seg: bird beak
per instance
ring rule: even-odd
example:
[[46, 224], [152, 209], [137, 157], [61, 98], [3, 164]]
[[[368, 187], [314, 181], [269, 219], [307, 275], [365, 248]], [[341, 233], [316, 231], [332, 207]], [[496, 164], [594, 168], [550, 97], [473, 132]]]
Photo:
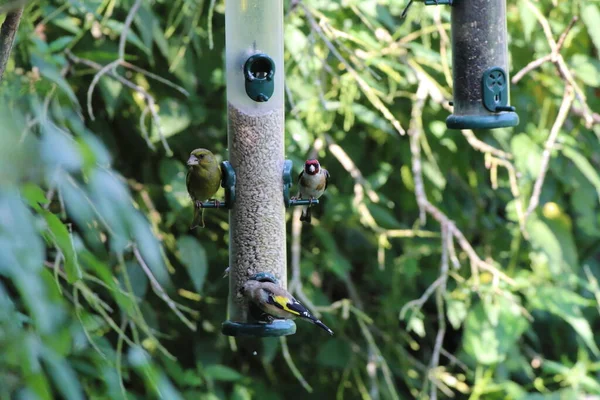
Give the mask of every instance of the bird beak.
[[194, 156], [190, 156], [190, 157], [187, 161], [187, 165], [189, 166], [198, 165], [198, 159]]
[[313, 173], [315, 170], [315, 169], [314, 165], [310, 165], [309, 168], [309, 172]]

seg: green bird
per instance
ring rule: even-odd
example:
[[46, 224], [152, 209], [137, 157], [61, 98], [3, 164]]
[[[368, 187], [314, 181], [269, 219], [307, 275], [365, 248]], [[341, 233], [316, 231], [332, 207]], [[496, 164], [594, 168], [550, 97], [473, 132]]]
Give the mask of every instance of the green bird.
[[192, 151], [187, 161], [188, 171], [186, 178], [186, 184], [188, 192], [194, 204], [194, 216], [190, 230], [195, 228], [201, 224], [204, 228], [204, 209], [201, 203], [210, 199], [218, 191], [222, 177], [222, 171], [213, 153], [206, 149], [200, 148]]

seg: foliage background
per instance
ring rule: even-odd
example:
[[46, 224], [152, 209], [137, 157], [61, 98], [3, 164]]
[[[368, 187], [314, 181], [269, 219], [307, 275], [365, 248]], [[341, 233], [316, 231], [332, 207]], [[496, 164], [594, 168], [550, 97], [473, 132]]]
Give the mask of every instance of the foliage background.
[[[185, 189], [185, 161], [192, 148], [207, 147], [226, 159], [226, 121], [224, 69], [224, 5], [223, 1], [44, 0], [27, 3], [0, 91], [0, 399], [86, 398], [247, 399], [307, 398], [372, 398], [455, 397], [464, 398], [582, 398], [586, 394], [599, 395], [600, 257], [599, 168], [600, 111], [600, 5], [595, 1], [508, 0], [509, 48], [513, 75], [532, 61], [551, 53], [561, 33], [568, 31], [553, 58], [525, 74], [511, 90], [521, 121], [518, 128], [479, 132], [446, 131], [444, 121], [449, 112], [450, 89], [449, 8], [414, 4], [403, 20], [404, 0], [306, 0], [286, 9], [287, 155], [297, 166], [314, 151], [333, 177], [313, 227], [289, 222], [290, 251], [292, 287], [337, 333], [331, 339], [300, 321], [297, 334], [285, 340], [232, 341], [218, 332], [226, 313], [227, 214], [207, 211], [207, 230], [187, 231], [192, 211]], [[99, 69], [117, 60], [114, 72], [98, 77]], [[533, 190], [536, 178], [544, 185], [540, 194]]]

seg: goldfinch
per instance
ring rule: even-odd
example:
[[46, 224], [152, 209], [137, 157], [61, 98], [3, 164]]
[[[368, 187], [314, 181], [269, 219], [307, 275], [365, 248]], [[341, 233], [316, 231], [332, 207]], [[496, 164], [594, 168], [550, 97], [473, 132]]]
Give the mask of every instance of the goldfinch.
[[188, 192], [194, 204], [194, 216], [190, 229], [194, 229], [199, 225], [205, 226], [203, 217], [204, 213], [202, 206], [202, 202], [207, 200], [216, 194], [219, 188], [222, 177], [222, 171], [213, 153], [206, 149], [200, 148], [192, 151], [187, 161], [188, 171], [186, 178], [186, 184]]
[[262, 282], [255, 280], [249, 280], [244, 284], [242, 292], [247, 299], [263, 313], [267, 315], [268, 318], [293, 319], [297, 317], [307, 320], [333, 335], [333, 331], [318, 319], [312, 315], [309, 311], [288, 292], [277, 284], [270, 282]]
[[[329, 172], [325, 169], [321, 167], [319, 161], [315, 159], [311, 160], [306, 160], [303, 171], [299, 175], [298, 181], [299, 191], [297, 197], [300, 199], [311, 199], [311, 200], [320, 198], [328, 186], [329, 176]], [[300, 220], [310, 224], [311, 220], [311, 205], [304, 206]]]

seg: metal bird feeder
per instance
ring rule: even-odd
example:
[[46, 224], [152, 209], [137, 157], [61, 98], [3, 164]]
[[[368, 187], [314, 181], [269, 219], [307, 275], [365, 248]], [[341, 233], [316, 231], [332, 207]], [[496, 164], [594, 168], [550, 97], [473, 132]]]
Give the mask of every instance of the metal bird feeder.
[[235, 202], [230, 209], [230, 258], [228, 320], [222, 324], [222, 333], [232, 336], [280, 336], [294, 334], [297, 326], [290, 320], [261, 321], [256, 319], [241, 291], [245, 282], [252, 279], [275, 282], [287, 288], [286, 232], [283, 173], [285, 160], [284, 153], [283, 7], [282, 0], [226, 0], [226, 64], [228, 115], [228, 143], [231, 165], [235, 171]]
[[520, 121], [514, 107], [510, 106], [507, 39], [506, 0], [447, 0], [443, 1], [427, 0], [426, 5], [446, 4], [451, 6], [451, 25], [453, 69], [453, 99], [454, 113], [447, 118], [446, 122], [448, 129], [488, 129], [517, 126]]

